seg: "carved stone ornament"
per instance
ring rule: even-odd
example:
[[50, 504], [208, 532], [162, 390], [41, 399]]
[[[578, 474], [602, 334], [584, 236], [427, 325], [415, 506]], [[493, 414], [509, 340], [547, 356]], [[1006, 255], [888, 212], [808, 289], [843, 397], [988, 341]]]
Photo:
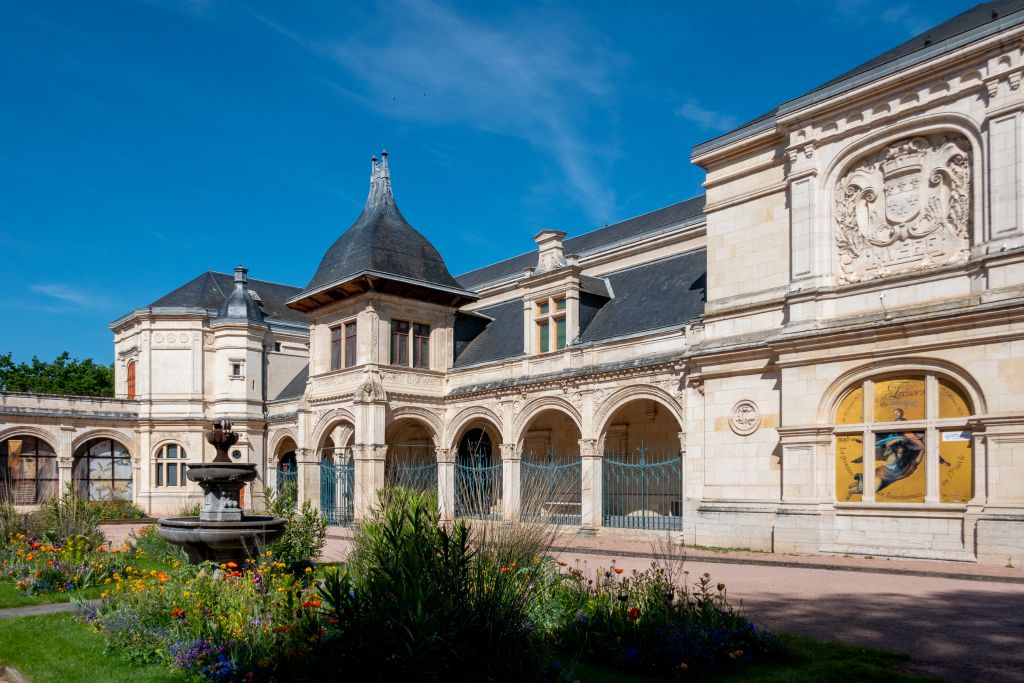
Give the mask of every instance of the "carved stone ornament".
[[761, 423], [761, 415], [757, 406], [752, 400], [745, 399], [736, 403], [731, 412], [729, 419], [729, 423], [732, 430], [737, 434], [743, 436], [753, 434], [759, 427]]
[[375, 372], [368, 372], [357, 394], [357, 399], [366, 402], [382, 402], [387, 400], [387, 395], [385, 390], [379, 373]]
[[841, 283], [853, 283], [948, 264], [961, 264], [968, 259], [971, 204], [971, 180], [970, 147], [965, 137], [953, 135], [933, 135], [904, 139], [860, 160], [837, 182], [834, 199], [834, 213]]

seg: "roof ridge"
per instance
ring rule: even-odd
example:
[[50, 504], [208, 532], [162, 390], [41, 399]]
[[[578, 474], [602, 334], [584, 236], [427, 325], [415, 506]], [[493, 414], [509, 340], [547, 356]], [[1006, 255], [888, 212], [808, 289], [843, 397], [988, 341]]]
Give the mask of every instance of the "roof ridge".
[[[300, 286], [292, 285], [280, 282], [259, 279], [257, 278], [248, 278], [248, 283], [258, 282], [292, 288], [295, 289], [302, 289]], [[227, 273], [210, 269], [206, 271], [208, 274], [221, 275], [228, 277], [233, 277], [233, 273]], [[223, 293], [223, 292], [218, 285], [218, 289]]]

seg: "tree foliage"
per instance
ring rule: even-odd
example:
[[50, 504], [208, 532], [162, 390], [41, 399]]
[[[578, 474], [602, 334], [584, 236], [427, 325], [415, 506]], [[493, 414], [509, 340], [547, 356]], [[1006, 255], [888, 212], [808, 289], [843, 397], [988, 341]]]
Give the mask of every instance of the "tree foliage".
[[70, 357], [66, 351], [56, 357], [52, 362], [42, 361], [34, 355], [30, 363], [15, 363], [11, 353], [0, 354], [0, 391], [96, 396], [114, 396], [114, 374], [113, 365], [96, 364], [92, 359], [81, 360]]

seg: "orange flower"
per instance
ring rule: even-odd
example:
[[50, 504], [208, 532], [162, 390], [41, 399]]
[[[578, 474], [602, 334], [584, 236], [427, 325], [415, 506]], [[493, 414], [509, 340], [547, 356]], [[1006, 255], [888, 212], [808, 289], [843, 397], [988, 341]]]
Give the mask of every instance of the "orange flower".
[[184, 620], [185, 616], [185, 610], [180, 608], [176, 608], [171, 610], [170, 615], [172, 618]]
[[156, 577], [160, 582], [165, 582], [169, 581], [169, 576], [162, 572], [157, 572]]
[[615, 567], [613, 571], [617, 574], [622, 574], [624, 570], [624, 569], [619, 567]]
[[557, 562], [558, 566], [563, 567], [567, 566], [567, 563], [562, 561], [559, 561]]
[[226, 568], [234, 569], [238, 567], [238, 565], [234, 562], [230, 562], [226, 563]]
[[322, 601], [317, 599], [312, 600], [308, 600], [301, 604], [303, 608], [318, 608], [322, 605]]
[[503, 573], [509, 571], [509, 567], [501, 567], [499, 570], [499, 572]]
[[628, 611], [627, 615], [630, 620], [634, 621], [638, 620], [641, 614], [639, 607], [633, 607]]

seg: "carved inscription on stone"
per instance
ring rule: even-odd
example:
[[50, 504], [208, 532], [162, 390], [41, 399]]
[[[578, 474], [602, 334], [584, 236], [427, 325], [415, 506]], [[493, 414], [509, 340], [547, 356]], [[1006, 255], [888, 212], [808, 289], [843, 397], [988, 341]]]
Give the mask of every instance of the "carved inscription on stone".
[[971, 200], [970, 146], [964, 137], [953, 135], [931, 135], [900, 140], [860, 160], [837, 183], [834, 199], [834, 213], [841, 283], [853, 283], [942, 265], [962, 263], [968, 259]]

